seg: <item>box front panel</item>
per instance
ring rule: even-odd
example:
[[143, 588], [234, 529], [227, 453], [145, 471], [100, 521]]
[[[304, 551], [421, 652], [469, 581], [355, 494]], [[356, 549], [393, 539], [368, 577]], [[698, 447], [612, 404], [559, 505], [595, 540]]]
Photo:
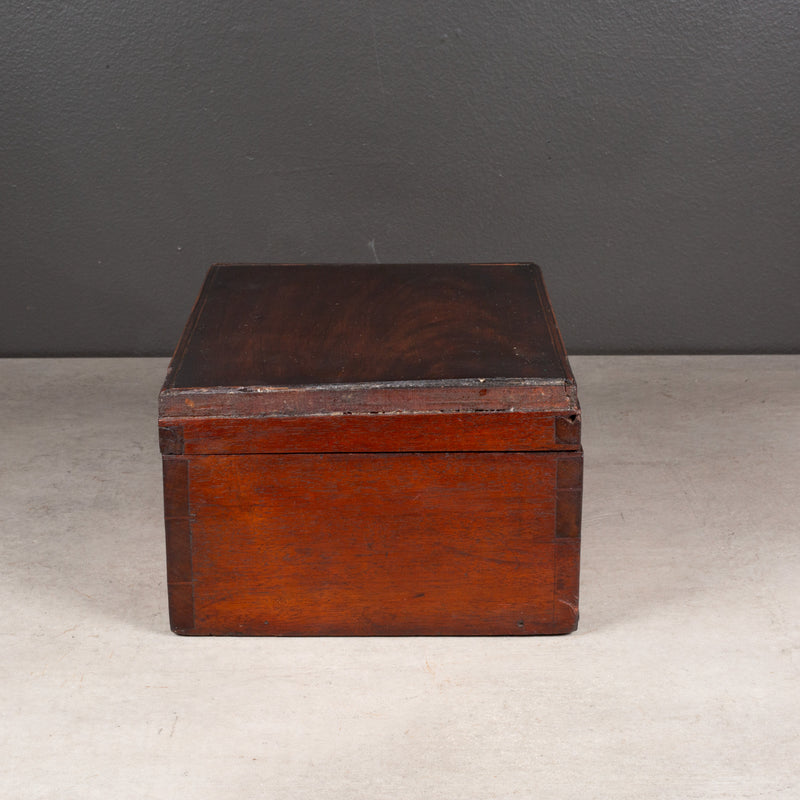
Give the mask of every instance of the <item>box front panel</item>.
[[573, 630], [577, 617], [578, 524], [564, 524], [579, 506], [580, 453], [424, 453], [198, 456], [176, 460], [188, 464], [188, 532], [191, 553], [193, 625], [186, 633], [283, 635], [496, 634], [557, 633]]

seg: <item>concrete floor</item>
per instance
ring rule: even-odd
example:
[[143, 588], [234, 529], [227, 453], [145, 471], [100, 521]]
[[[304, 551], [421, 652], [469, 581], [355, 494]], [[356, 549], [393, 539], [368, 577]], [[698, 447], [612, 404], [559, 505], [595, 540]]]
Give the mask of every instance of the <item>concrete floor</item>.
[[156, 395], [166, 367], [165, 359], [0, 360], [0, 798], [193, 798], [454, 798], [800, 798], [800, 535], [800, 356], [748, 357], [574, 357], [583, 408], [586, 458], [581, 623], [577, 634], [551, 638], [262, 639], [182, 638], [169, 633], [166, 609], [160, 471], [156, 434]]

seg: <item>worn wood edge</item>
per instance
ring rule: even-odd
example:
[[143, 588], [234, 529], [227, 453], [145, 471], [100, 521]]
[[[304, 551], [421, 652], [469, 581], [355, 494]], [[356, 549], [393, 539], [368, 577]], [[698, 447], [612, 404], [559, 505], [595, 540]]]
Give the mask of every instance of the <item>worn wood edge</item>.
[[581, 416], [579, 408], [574, 413], [567, 416], [561, 415], [556, 416], [555, 421], [555, 429], [554, 434], [555, 440], [558, 444], [579, 446], [581, 437]]
[[162, 389], [159, 396], [159, 417], [221, 416], [226, 417], [292, 416], [309, 416], [331, 414], [453, 413], [491, 411], [540, 411], [571, 415], [579, 412], [576, 387], [561, 380], [549, 381], [533, 381], [489, 379], [470, 379], [462, 381], [401, 382], [389, 384], [354, 384], [284, 387], [227, 387], [176, 389]]
[[158, 432], [159, 436], [159, 448], [162, 455], [180, 455], [184, 453], [184, 429], [183, 424], [172, 424], [160, 423]]
[[191, 635], [195, 633], [194, 618], [194, 592], [192, 583], [170, 583], [168, 587], [168, 601], [170, 628], [173, 633], [180, 635]]

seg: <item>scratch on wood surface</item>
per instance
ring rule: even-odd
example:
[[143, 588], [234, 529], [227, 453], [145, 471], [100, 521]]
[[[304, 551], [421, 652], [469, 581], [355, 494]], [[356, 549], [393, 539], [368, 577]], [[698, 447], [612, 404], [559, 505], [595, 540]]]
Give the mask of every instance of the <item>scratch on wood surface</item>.
[[495, 558], [476, 554], [471, 552], [448, 545], [444, 545], [442, 549], [464, 557], [479, 559], [491, 563], [514, 566], [520, 569], [521, 565], [519, 558], [515, 560], [509, 559]]
[[562, 599], [558, 597], [556, 601], [570, 608], [574, 614], [578, 614], [578, 608], [576, 604], [567, 600]]

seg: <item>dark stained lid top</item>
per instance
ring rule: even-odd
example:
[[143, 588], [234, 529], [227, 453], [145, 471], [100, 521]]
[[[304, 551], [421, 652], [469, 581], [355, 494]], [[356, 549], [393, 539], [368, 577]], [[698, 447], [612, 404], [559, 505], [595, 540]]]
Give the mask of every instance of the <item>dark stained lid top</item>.
[[460, 410], [567, 409], [577, 405], [572, 375], [539, 270], [532, 264], [360, 265], [216, 265], [210, 270], [172, 360], [161, 395], [161, 416], [306, 414]]

